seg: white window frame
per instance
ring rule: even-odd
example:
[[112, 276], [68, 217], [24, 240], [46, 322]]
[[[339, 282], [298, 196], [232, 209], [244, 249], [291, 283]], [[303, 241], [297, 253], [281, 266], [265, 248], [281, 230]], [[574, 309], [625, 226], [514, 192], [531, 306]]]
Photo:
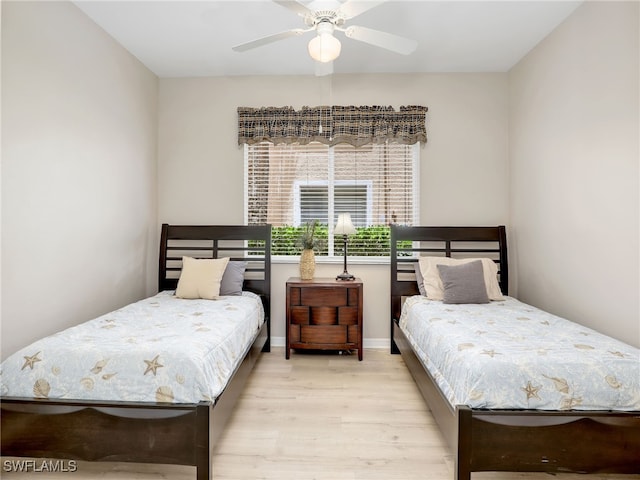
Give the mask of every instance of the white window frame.
[[[339, 186], [362, 186], [366, 187], [366, 223], [371, 224], [372, 220], [373, 182], [369, 180], [334, 180], [334, 182], [320, 180], [310, 181], [300, 180], [294, 181], [294, 226], [301, 226], [301, 199], [300, 186], [327, 186], [328, 210], [330, 211], [334, 210], [335, 206], [334, 202], [335, 194], [332, 187]], [[330, 231], [333, 230], [334, 225], [330, 225]]]

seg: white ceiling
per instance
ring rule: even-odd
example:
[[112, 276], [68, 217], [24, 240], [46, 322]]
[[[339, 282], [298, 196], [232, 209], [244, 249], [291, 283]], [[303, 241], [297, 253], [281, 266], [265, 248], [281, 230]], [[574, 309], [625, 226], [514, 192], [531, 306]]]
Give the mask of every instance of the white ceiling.
[[[313, 75], [316, 63], [307, 54], [307, 44], [314, 34], [310, 32], [241, 53], [232, 51], [232, 46], [286, 30], [305, 27], [302, 18], [290, 10], [269, 0], [153, 1], [112, 1], [76, 0], [76, 5], [159, 77], [172, 77], [254, 75]], [[360, 25], [418, 40], [418, 47], [414, 53], [404, 56], [345, 37], [341, 31], [334, 34], [342, 42], [342, 53], [334, 63], [334, 73], [506, 72], [578, 7], [581, 1], [558, 0], [450, 1], [422, 0], [404, 1], [390, 0], [348, 21], [346, 25]], [[300, 1], [312, 9], [335, 6], [335, 1]]]

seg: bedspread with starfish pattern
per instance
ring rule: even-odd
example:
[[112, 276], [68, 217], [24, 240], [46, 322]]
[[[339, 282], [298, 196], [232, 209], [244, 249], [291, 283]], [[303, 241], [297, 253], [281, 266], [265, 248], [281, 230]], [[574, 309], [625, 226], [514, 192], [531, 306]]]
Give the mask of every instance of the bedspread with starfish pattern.
[[468, 304], [452, 305], [415, 295], [405, 301], [399, 324], [423, 364], [432, 375], [451, 404], [490, 409], [601, 410], [640, 411], [640, 350], [571, 321], [553, 315], [509, 297], [504, 300], [485, 304]]
[[22, 349], [6, 359], [0, 367], [1, 395], [8, 397], [58, 398], [88, 400], [192, 403], [214, 400], [224, 388], [230, 376], [254, 338], [257, 330], [264, 320], [262, 303], [257, 295], [246, 291], [240, 296], [220, 297], [214, 300], [186, 300], [175, 297], [172, 292], [162, 292], [158, 294], [40, 340]]

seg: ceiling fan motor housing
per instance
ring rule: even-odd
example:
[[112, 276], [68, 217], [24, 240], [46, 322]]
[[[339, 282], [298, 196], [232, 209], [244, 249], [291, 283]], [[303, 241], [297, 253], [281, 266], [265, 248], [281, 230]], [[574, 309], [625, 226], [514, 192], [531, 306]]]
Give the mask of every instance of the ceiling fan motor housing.
[[329, 10], [322, 10], [318, 11], [315, 11], [305, 15], [304, 20], [306, 25], [310, 27], [316, 27], [324, 23], [328, 23], [334, 26], [334, 27], [343, 25], [345, 22], [345, 17], [337, 11]]

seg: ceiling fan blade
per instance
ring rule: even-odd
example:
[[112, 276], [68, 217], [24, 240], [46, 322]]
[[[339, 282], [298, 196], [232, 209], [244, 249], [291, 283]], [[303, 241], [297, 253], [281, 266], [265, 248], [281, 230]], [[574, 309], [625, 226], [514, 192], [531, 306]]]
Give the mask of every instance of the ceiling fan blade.
[[237, 52], [242, 52], [278, 41], [284, 39], [291, 37], [300, 35], [306, 32], [308, 30], [300, 29], [293, 29], [259, 38], [255, 40], [234, 46], [231, 49]]
[[393, 51], [400, 54], [407, 55], [411, 54], [417, 48], [418, 42], [414, 40], [409, 39], [393, 34], [359, 26], [351, 26], [345, 29], [345, 35], [350, 38], [383, 48]]
[[348, 0], [339, 7], [338, 11], [342, 13], [347, 20], [355, 17], [383, 3], [385, 3], [389, 0], [363, 1], [357, 0]]
[[304, 5], [295, 0], [272, 0], [273, 2], [278, 4], [294, 12], [303, 17], [308, 14], [314, 13], [308, 8]]
[[322, 62], [316, 61], [315, 64], [315, 75], [318, 76], [324, 76], [331, 75], [333, 72], [333, 61], [329, 62]]

